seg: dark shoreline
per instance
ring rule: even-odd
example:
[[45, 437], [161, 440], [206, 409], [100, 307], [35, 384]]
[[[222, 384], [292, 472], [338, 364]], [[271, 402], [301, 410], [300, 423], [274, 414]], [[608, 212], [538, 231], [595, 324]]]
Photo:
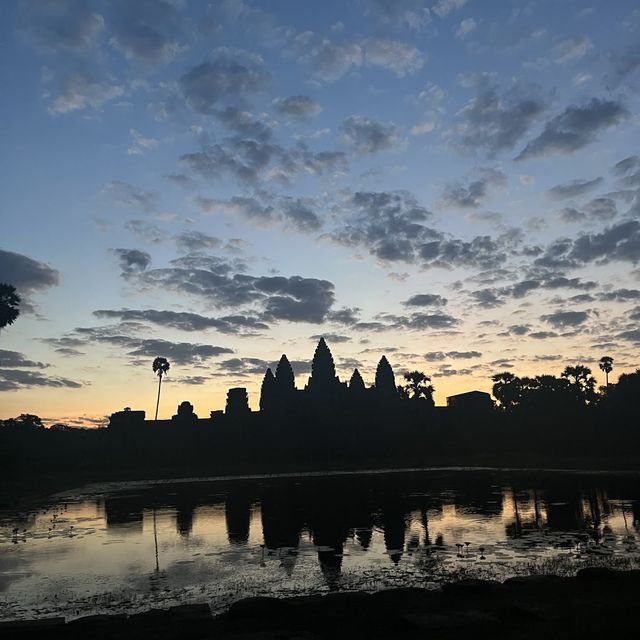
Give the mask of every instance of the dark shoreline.
[[130, 469], [118, 469], [111, 472], [100, 471], [96, 473], [63, 471], [56, 473], [50, 471], [39, 473], [32, 469], [7, 476], [0, 487], [0, 510], [22, 509], [31, 502], [43, 500], [55, 494], [92, 484], [137, 482], [148, 483], [200, 481], [204, 480], [230, 482], [264, 478], [325, 477], [341, 475], [392, 474], [431, 472], [492, 472], [540, 475], [562, 473], [596, 475], [623, 475], [640, 473], [640, 457], [596, 458], [570, 458], [562, 457], [541, 459], [537, 456], [502, 455], [493, 457], [479, 456], [427, 459], [422, 466], [410, 465], [385, 466], [379, 467], [365, 465], [359, 466], [341, 465], [334, 468], [298, 468], [294, 465], [276, 468], [248, 467], [234, 469], [227, 467], [194, 466], [186, 468], [182, 465], [174, 467]]
[[640, 594], [640, 571], [616, 571], [600, 568], [587, 568], [579, 571], [576, 577], [538, 576], [511, 578], [502, 583], [492, 581], [466, 580], [447, 584], [437, 591], [420, 588], [389, 589], [374, 593], [352, 592], [278, 599], [262, 597], [239, 600], [227, 612], [213, 617], [207, 603], [181, 606], [131, 615], [105, 615], [89, 616], [68, 621], [61, 617], [26, 621], [0, 623], [0, 636], [19, 640], [45, 636], [49, 639], [100, 638], [218, 639], [313, 638], [392, 638], [415, 637], [422, 634], [437, 638], [459, 638], [461, 634], [473, 633], [476, 637], [509, 638], [538, 638], [544, 632], [554, 638], [577, 638], [635, 630], [637, 623], [633, 616]]

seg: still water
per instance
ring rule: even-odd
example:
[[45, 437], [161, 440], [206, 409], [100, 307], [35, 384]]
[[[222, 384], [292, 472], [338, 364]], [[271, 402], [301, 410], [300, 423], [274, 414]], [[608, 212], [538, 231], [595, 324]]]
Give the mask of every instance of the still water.
[[640, 477], [559, 473], [440, 470], [427, 472], [255, 478], [239, 480], [200, 480], [92, 485], [54, 496], [23, 512], [0, 512], [0, 619], [63, 615], [70, 617], [105, 612], [133, 612], [191, 602], [208, 602], [215, 613], [242, 597], [260, 595], [298, 595], [340, 590], [371, 590], [401, 586], [436, 587], [441, 582], [461, 577], [504, 578], [514, 575], [541, 572], [568, 575], [587, 565], [639, 568], [640, 564]]

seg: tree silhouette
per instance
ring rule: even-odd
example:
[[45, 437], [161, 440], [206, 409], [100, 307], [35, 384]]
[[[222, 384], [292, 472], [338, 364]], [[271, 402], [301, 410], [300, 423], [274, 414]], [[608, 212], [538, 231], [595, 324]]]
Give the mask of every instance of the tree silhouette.
[[494, 383], [492, 390], [493, 395], [498, 401], [504, 410], [510, 410], [516, 407], [521, 400], [522, 390], [522, 380], [510, 372], [502, 372], [492, 376], [491, 379]]
[[561, 377], [568, 380], [572, 385], [574, 391], [578, 399], [582, 402], [586, 404], [593, 402], [596, 396], [595, 392], [596, 380], [591, 374], [591, 369], [582, 365], [576, 365], [574, 366], [567, 366], [562, 373]]
[[156, 357], [153, 362], [152, 367], [152, 371], [158, 375], [159, 381], [157, 400], [155, 415], [155, 420], [157, 420], [159, 407], [161, 384], [163, 376], [170, 369], [170, 365], [167, 359], [162, 357]]
[[432, 402], [433, 402], [433, 394], [435, 390], [432, 384], [426, 384], [431, 382], [431, 378], [427, 376], [422, 372], [415, 370], [404, 374], [404, 378], [407, 383], [404, 388], [408, 396], [417, 401], [422, 397]]
[[13, 285], [4, 283], [0, 283], [0, 329], [12, 324], [16, 320], [20, 313], [19, 306], [21, 299]]
[[609, 373], [613, 370], [613, 363], [614, 361], [612, 357], [608, 356], [603, 356], [599, 361], [599, 368], [605, 373], [606, 383], [606, 387], [609, 387], [608, 377]]

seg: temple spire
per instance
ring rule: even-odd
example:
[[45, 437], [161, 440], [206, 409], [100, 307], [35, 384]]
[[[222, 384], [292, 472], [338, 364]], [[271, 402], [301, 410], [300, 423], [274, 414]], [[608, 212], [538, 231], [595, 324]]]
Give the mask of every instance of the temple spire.
[[375, 377], [375, 388], [377, 393], [383, 396], [390, 397], [395, 396], [397, 393], [393, 371], [386, 357], [382, 355], [377, 367]]
[[295, 378], [293, 370], [287, 356], [283, 354], [277, 366], [275, 376], [278, 386], [282, 390], [291, 390], [295, 389]]
[[356, 393], [364, 392], [365, 386], [362, 376], [357, 368], [355, 368], [351, 377], [349, 384], [349, 391]]

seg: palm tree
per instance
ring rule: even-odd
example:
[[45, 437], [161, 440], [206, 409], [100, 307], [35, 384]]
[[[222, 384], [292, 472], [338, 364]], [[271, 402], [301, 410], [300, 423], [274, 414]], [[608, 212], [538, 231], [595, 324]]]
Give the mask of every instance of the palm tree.
[[155, 420], [157, 420], [158, 414], [160, 396], [161, 384], [163, 375], [170, 369], [170, 365], [167, 359], [162, 357], [156, 357], [153, 362], [152, 368], [154, 373], [158, 374], [159, 381], [157, 401], [156, 408], [155, 416]]
[[614, 361], [612, 357], [608, 356], [603, 356], [599, 361], [599, 368], [605, 373], [606, 381], [606, 387], [608, 388], [609, 384], [608, 379], [608, 375], [613, 369], [613, 363]]
[[432, 400], [435, 389], [432, 384], [426, 384], [431, 382], [431, 378], [427, 376], [422, 372], [415, 370], [404, 374], [404, 378], [407, 383], [404, 388], [405, 392], [410, 395], [412, 399], [417, 400], [422, 396], [428, 400]]
[[577, 365], [573, 366], [567, 366], [561, 374], [561, 378], [568, 380], [571, 384], [576, 393], [576, 397], [583, 403], [588, 404], [595, 400], [595, 391], [596, 381], [591, 374], [591, 370], [583, 365]]
[[4, 283], [0, 283], [0, 329], [12, 324], [16, 320], [20, 313], [19, 306], [21, 299], [13, 285]]

